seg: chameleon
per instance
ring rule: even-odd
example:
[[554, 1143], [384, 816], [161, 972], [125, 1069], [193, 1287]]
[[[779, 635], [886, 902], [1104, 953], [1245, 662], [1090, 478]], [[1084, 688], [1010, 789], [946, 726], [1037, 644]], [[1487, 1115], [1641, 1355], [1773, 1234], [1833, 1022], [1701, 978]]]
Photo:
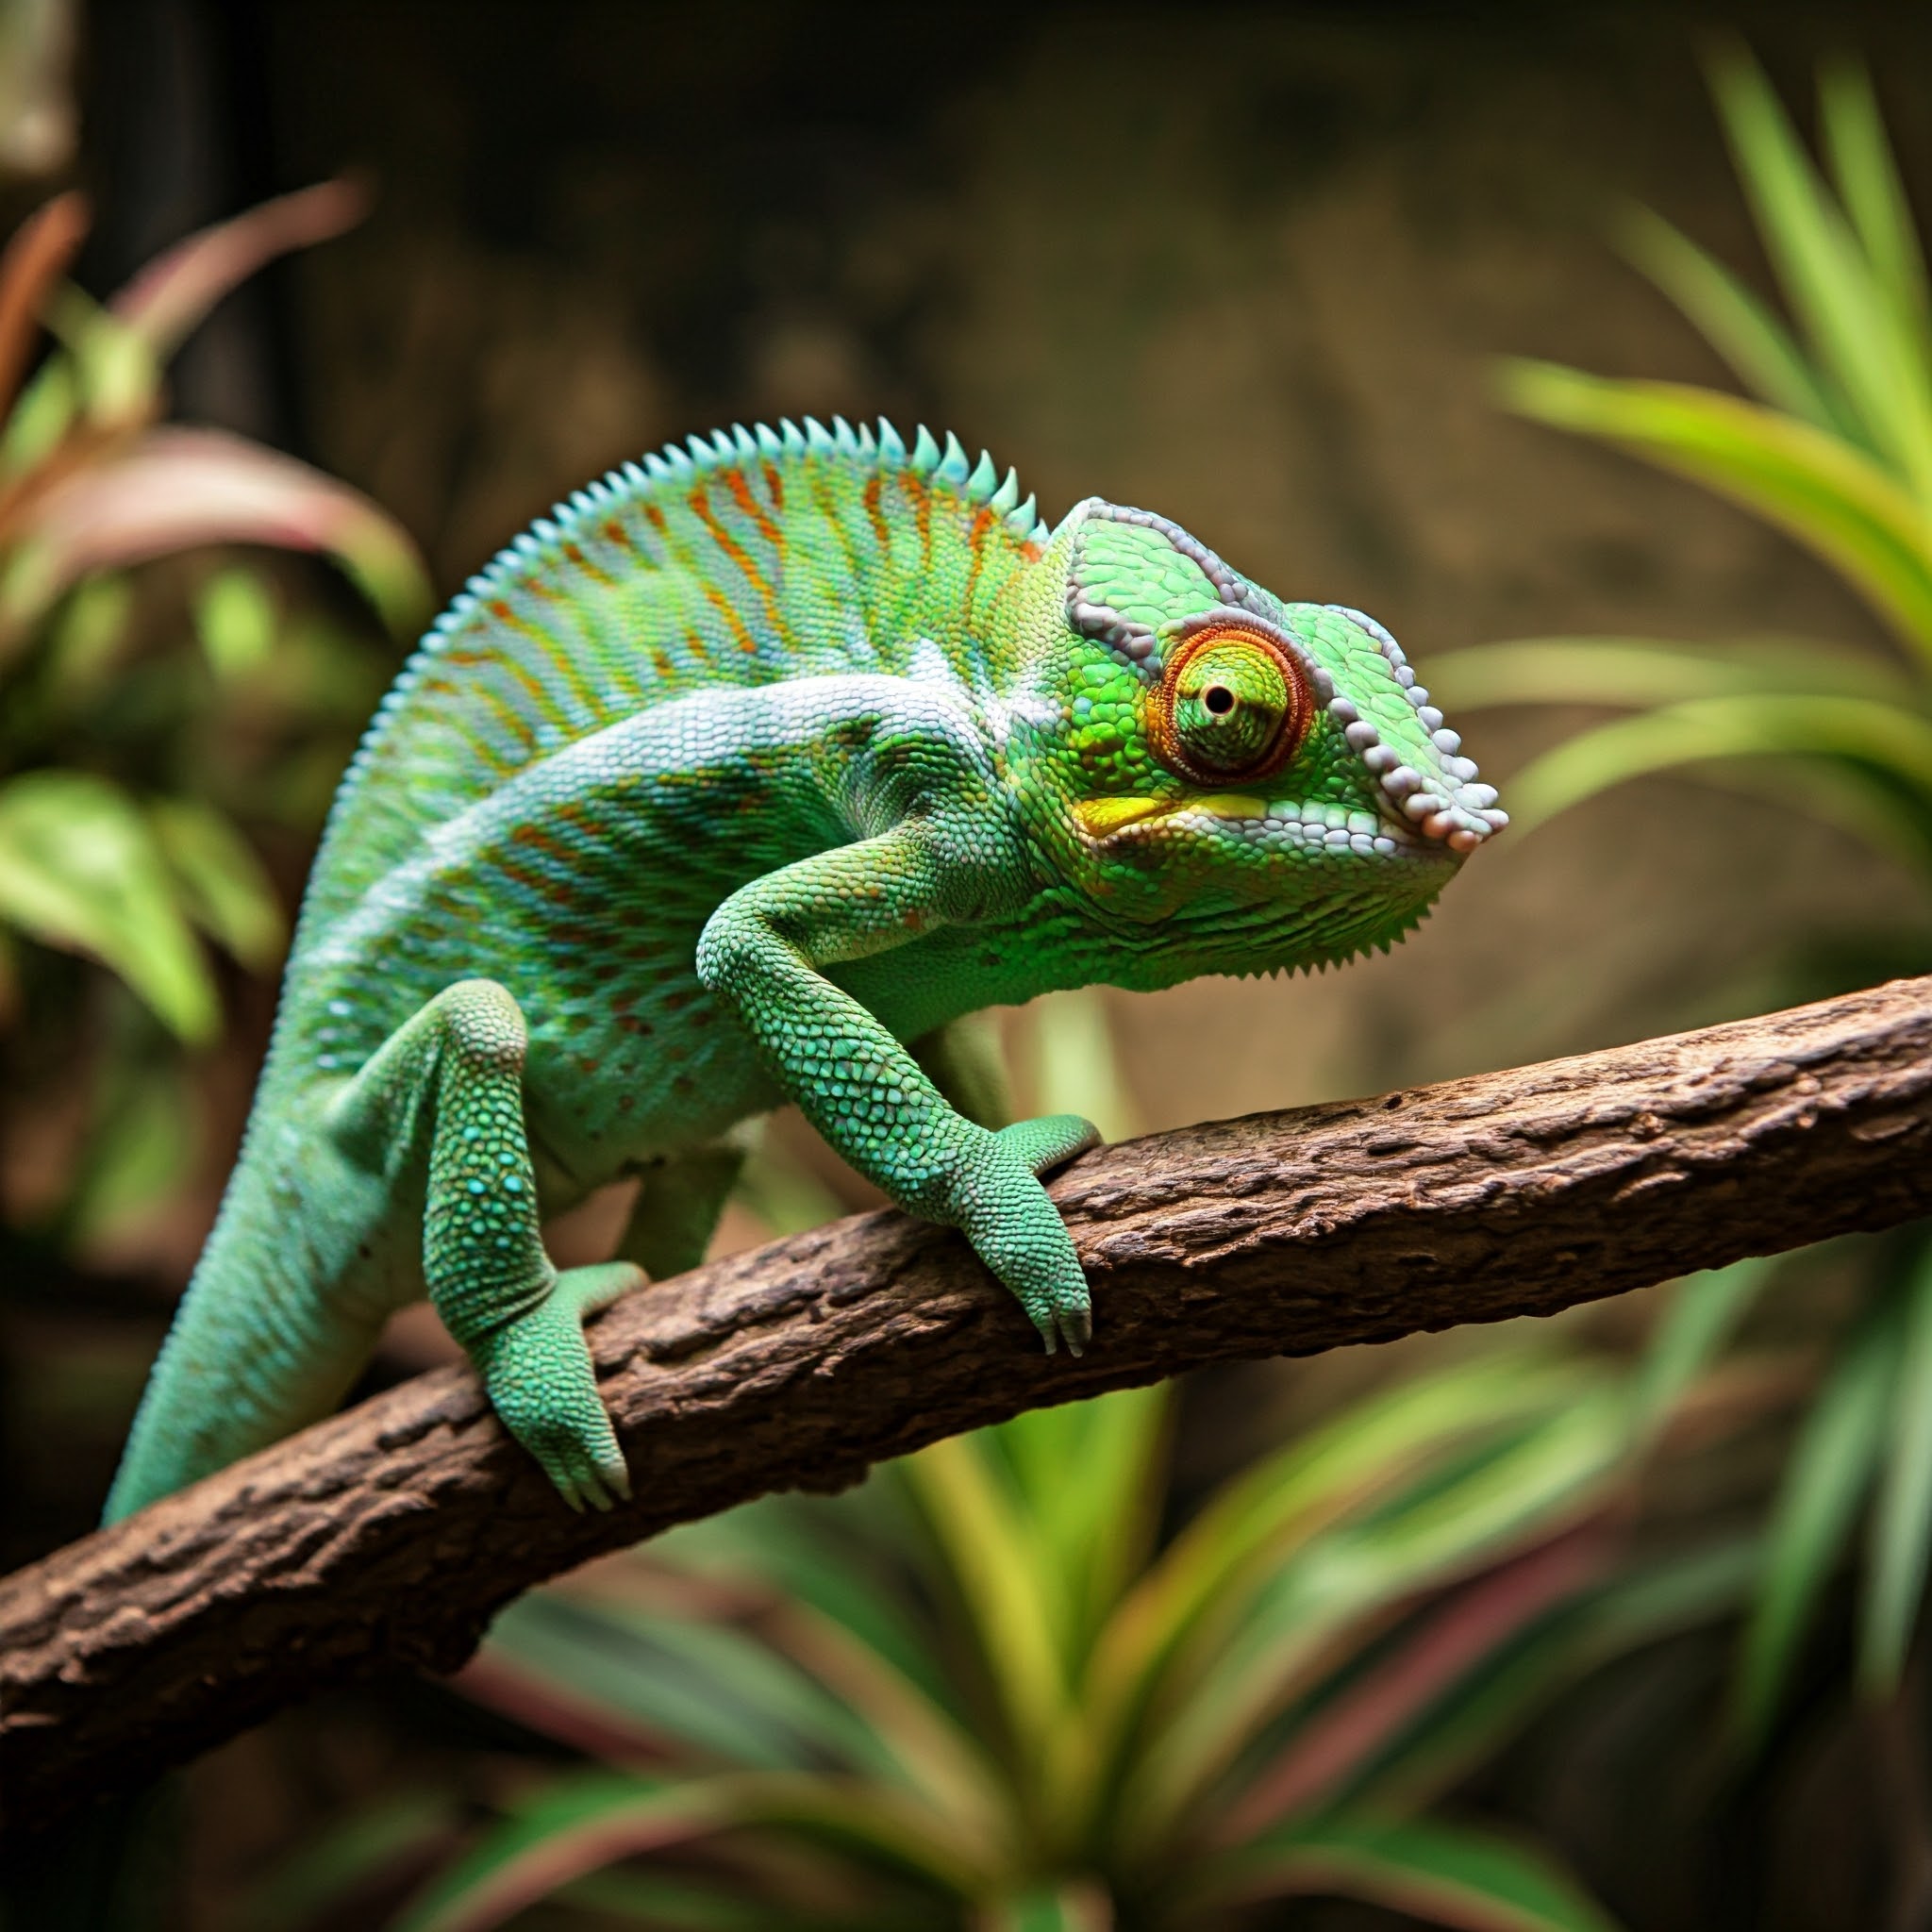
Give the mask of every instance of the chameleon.
[[[1078, 1117], [1008, 1121], [977, 1014], [1063, 988], [1160, 989], [1192, 977], [1323, 967], [1402, 937], [1506, 816], [1387, 629], [1352, 608], [1281, 601], [1161, 515], [1089, 497], [1049, 531], [1014, 475], [946, 439], [833, 419], [696, 436], [591, 483], [515, 539], [442, 613], [382, 702], [337, 792], [297, 922], [269, 1053], [224, 1203], [146, 1388], [105, 1513], [112, 1522], [331, 1410], [351, 1388], [391, 1311], [425, 1294], [475, 1366], [497, 1415], [572, 1507], [608, 1508], [632, 1491], [582, 1329], [590, 1310], [699, 1262], [761, 1114], [792, 1100], [837, 1152], [907, 1211], [958, 1229], [1054, 1349], [1091, 1341], [1089, 1284], [1040, 1176], [1097, 1140]], [[542, 1222], [613, 1180], [636, 1178], [635, 1209], [612, 1260], [559, 1272], [545, 1254]]]

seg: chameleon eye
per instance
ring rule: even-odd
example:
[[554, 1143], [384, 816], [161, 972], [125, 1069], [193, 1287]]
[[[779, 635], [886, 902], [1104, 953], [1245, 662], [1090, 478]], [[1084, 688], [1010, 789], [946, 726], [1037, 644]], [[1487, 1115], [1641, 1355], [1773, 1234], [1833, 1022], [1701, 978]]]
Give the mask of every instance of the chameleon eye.
[[1226, 626], [1205, 631], [1185, 641], [1172, 653], [1150, 711], [1155, 747], [1165, 761], [1182, 776], [1207, 783], [1258, 779], [1276, 771], [1291, 757], [1305, 734], [1312, 707], [1303, 668], [1278, 641], [1260, 632]]

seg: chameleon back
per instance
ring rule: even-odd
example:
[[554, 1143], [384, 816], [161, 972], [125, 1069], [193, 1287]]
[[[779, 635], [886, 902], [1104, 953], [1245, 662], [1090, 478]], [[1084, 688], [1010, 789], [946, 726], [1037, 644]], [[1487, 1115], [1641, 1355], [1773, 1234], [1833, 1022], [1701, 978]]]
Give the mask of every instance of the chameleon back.
[[816, 422], [719, 433], [625, 465], [578, 492], [507, 547], [445, 610], [385, 698], [340, 789], [304, 904], [296, 955], [408, 857], [424, 837], [556, 751], [638, 711], [695, 688], [756, 685], [848, 670], [907, 671], [912, 648], [936, 643], [970, 685], [980, 686], [1009, 668], [987, 655], [1014, 626], [1000, 621], [1022, 565], [1038, 558], [1048, 533], [1009, 469], [1003, 482], [986, 453], [973, 466], [954, 436], [941, 446], [922, 426], [910, 449], [889, 425], [857, 430], [838, 417], [829, 431]]

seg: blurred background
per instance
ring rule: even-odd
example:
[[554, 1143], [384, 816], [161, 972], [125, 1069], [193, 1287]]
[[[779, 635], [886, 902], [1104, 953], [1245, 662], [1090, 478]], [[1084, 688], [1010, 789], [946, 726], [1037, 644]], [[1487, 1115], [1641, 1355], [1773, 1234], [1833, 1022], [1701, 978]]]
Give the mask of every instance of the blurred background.
[[[0, 1565], [28, 1561], [92, 1525], [151, 1356], [216, 1207], [267, 1035], [286, 935], [336, 775], [425, 618], [535, 514], [608, 466], [691, 430], [804, 412], [930, 424], [1016, 465], [1051, 522], [1090, 492], [1162, 510], [1282, 595], [1358, 605], [1391, 627], [1518, 819], [1403, 948], [1324, 977], [1061, 996], [999, 1019], [1024, 1102], [1089, 1111], [1115, 1135], [1516, 1064], [1738, 1015], [1932, 966], [1932, 341], [1915, 218], [1932, 183], [1932, 16], [1908, 6], [1063, 7], [908, 10], [412, 0], [0, 0]], [[1932, 1530], [1932, 1266], [1912, 1229], [1531, 1324], [1221, 1373], [944, 1445], [834, 1501], [779, 1499], [618, 1559], [518, 1606], [456, 1689], [397, 1676], [291, 1713], [192, 1770], [136, 1924], [162, 1925], [1163, 1925], [1900, 1928], [1932, 1925], [1932, 1805], [1915, 1634]], [[870, 1198], [795, 1123], [780, 1119], [719, 1240], [742, 1246]], [[428, 1319], [396, 1325], [369, 1388], [442, 1357]], [[588, 1255], [618, 1209], [602, 1203], [555, 1236]]]

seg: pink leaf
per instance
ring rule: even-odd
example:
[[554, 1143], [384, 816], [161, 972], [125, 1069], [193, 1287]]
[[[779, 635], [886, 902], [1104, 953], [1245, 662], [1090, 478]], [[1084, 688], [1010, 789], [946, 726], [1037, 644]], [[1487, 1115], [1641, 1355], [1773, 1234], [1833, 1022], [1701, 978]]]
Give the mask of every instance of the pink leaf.
[[1585, 1524], [1479, 1579], [1426, 1623], [1422, 1630], [1310, 1722], [1250, 1784], [1221, 1834], [1224, 1842], [1237, 1843], [1326, 1795], [1437, 1696], [1538, 1617], [1589, 1584], [1600, 1571], [1604, 1554], [1600, 1524]]
[[109, 301], [110, 311], [137, 331], [161, 360], [189, 334], [223, 296], [277, 256], [339, 236], [363, 219], [372, 199], [366, 185], [345, 178], [322, 183], [272, 200], [189, 237], [150, 263]]
[[6, 586], [6, 615], [16, 625], [42, 609], [72, 583], [92, 570], [124, 566], [200, 544], [240, 541], [323, 553], [337, 558], [394, 628], [403, 630], [420, 620], [427, 601], [426, 576], [413, 543], [395, 522], [362, 494], [304, 463], [222, 431], [165, 426], [149, 432], [121, 455], [72, 474], [46, 491], [23, 514], [15, 538], [23, 553]]

